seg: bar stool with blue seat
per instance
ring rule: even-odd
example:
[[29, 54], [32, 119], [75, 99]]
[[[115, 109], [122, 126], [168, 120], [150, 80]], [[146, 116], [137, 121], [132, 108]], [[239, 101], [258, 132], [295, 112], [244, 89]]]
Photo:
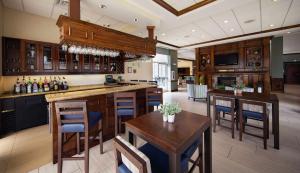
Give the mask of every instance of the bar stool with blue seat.
[[[85, 164], [85, 172], [88, 173], [89, 171], [89, 139], [95, 139], [99, 140], [100, 146], [100, 154], [104, 153], [103, 152], [103, 148], [102, 125], [102, 117], [100, 112], [87, 112], [86, 101], [80, 100], [75, 100], [73, 101], [66, 101], [56, 102], [55, 104], [57, 120], [58, 128], [58, 173], [61, 173], [62, 171], [63, 160], [84, 160]], [[77, 154], [80, 154], [80, 139], [84, 139], [84, 157], [66, 157], [62, 158], [63, 146], [68, 140], [63, 141], [63, 136], [69, 133], [77, 133]], [[97, 136], [89, 137], [89, 129], [97, 125], [98, 125]], [[81, 132], [85, 136], [80, 137]]]
[[[145, 144], [139, 148], [135, 147], [125, 140], [119, 136], [115, 137], [113, 142], [115, 147], [116, 165], [116, 173], [130, 173], [134, 172], [145, 173], [169, 173], [169, 161], [168, 154], [162, 151], [149, 143]], [[187, 172], [191, 173], [197, 165], [199, 168], [199, 172], [202, 173], [202, 149], [199, 150], [199, 155], [196, 161], [194, 161], [192, 167], [188, 171], [188, 164], [193, 154], [198, 146], [202, 146], [201, 140], [197, 140], [186, 150], [184, 152], [181, 156], [181, 172], [185, 173]]]
[[120, 92], [118, 93], [114, 93], [114, 98], [115, 116], [115, 135], [116, 135], [121, 131], [122, 125], [125, 122], [122, 122], [122, 119], [127, 118], [136, 118], [136, 93], [134, 92]]
[[[267, 149], [267, 140], [269, 137], [269, 119], [268, 114], [267, 107], [265, 102], [253, 101], [241, 99], [239, 101], [239, 113], [241, 118], [240, 119], [240, 142], [242, 139], [242, 134], [244, 133], [253, 136], [258, 137], [263, 139], [264, 147], [264, 149]], [[254, 128], [263, 130], [263, 135], [261, 136], [248, 132], [245, 131], [245, 126], [253, 127]], [[259, 121], [263, 122], [263, 127], [259, 126], [253, 125], [247, 122], [248, 118], [255, 121]]]
[[[238, 118], [235, 113], [235, 99], [233, 98], [217, 96], [214, 96], [213, 99], [214, 110], [213, 123], [213, 132], [217, 131], [216, 130], [216, 121], [218, 121], [218, 125], [227, 128], [231, 128], [232, 138], [234, 138], [234, 130], [235, 119], [237, 123], [237, 118]], [[226, 126], [222, 125], [221, 124], [220, 120], [228, 121], [231, 122], [231, 127]], [[229, 115], [232, 117], [229, 119], [225, 118], [225, 115]], [[223, 118], [219, 115], [222, 113], [223, 113]]]
[[160, 104], [163, 104], [163, 92], [162, 88], [146, 88], [146, 112], [149, 113], [149, 107], [157, 107], [157, 109]]

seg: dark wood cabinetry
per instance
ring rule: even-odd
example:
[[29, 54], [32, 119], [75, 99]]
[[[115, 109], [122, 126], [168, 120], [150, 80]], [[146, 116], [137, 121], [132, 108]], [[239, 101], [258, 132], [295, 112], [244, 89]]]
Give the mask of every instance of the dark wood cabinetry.
[[38, 96], [16, 97], [18, 98], [1, 99], [0, 102], [0, 131], [2, 134], [16, 131], [37, 126], [42, 125], [47, 123], [48, 115], [47, 103], [45, 100], [45, 96], [43, 95], [38, 95]]
[[124, 73], [124, 61], [121, 53], [119, 57], [111, 58], [113, 57], [105, 57], [89, 55], [70, 54], [67, 52], [62, 50], [60, 46], [57, 44], [35, 41], [20, 39], [11, 38], [3, 37], [3, 75], [28, 75], [51, 74], [113, 74]]

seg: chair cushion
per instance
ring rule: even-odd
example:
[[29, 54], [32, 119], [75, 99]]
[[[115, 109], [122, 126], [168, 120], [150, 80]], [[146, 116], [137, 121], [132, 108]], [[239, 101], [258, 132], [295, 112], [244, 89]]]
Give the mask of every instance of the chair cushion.
[[118, 101], [117, 106], [133, 106], [133, 102], [119, 102]]
[[[151, 164], [151, 169], [153, 173], [165, 173], [169, 172], [169, 158], [167, 154], [150, 144], [148, 143], [139, 148], [139, 150], [145, 154], [150, 160]], [[187, 172], [188, 168], [188, 159], [184, 157], [182, 157], [181, 162], [181, 172]]]
[[130, 108], [124, 108], [120, 109], [117, 109], [117, 115], [120, 116], [133, 116], [134, 114], [134, 110]]
[[92, 127], [98, 124], [99, 120], [103, 119], [102, 118], [102, 114], [99, 112], [88, 112], [89, 120], [89, 127]]
[[162, 103], [159, 101], [149, 101], [148, 104], [148, 106], [158, 106]]
[[227, 113], [231, 112], [231, 108], [229, 107], [222, 106], [216, 105], [215, 107], [217, 112], [223, 112]]
[[190, 159], [200, 144], [201, 143], [201, 139], [196, 140], [190, 147], [189, 147], [185, 150], [182, 156], [182, 158], [185, 157], [189, 159]]
[[249, 118], [259, 120], [263, 120], [263, 114], [259, 112], [255, 112], [246, 110], [243, 110], [242, 113], [243, 113], [243, 117], [245, 118]]
[[122, 164], [118, 166], [118, 169], [119, 173], [132, 173], [126, 166], [125, 164]]
[[77, 123], [79, 124], [66, 124], [62, 125], [62, 132], [67, 132], [65, 133], [70, 132], [84, 132], [84, 124], [83, 124]]

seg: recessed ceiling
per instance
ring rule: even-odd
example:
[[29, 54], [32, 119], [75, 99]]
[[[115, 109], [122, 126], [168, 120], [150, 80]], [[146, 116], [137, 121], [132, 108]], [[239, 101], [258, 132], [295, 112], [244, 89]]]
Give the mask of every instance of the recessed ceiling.
[[[146, 25], [152, 25], [156, 26], [155, 33], [159, 40], [181, 47], [187, 45], [221, 39], [249, 33], [265, 31], [266, 30], [300, 24], [300, 0], [280, 0], [276, 2], [272, 0], [218, 0], [208, 5], [203, 6], [181, 16], [176, 16], [151, 0], [81, 0], [81, 19], [100, 25], [104, 25], [117, 30], [143, 37], [147, 36]], [[5, 7], [11, 8], [22, 11], [47, 17], [52, 18], [56, 20], [60, 14], [67, 14], [69, 8], [58, 3], [59, 0], [2, 0]], [[164, 0], [171, 4], [174, 8], [179, 10], [201, 1], [202, 0]], [[100, 6], [105, 4], [106, 8]]]

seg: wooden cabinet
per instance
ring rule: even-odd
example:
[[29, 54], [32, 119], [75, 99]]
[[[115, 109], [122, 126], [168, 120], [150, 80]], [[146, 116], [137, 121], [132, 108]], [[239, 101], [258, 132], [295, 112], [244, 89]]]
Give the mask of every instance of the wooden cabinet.
[[[121, 53], [119, 57], [111, 58], [113, 57], [102, 57], [98, 56], [88, 55], [71, 54], [67, 52], [62, 50], [60, 45], [56, 44], [43, 42], [19, 39], [3, 37], [3, 75], [28, 75], [53, 74], [113, 74], [124, 73], [124, 60]], [[73, 32], [77, 32], [75, 29]]]

